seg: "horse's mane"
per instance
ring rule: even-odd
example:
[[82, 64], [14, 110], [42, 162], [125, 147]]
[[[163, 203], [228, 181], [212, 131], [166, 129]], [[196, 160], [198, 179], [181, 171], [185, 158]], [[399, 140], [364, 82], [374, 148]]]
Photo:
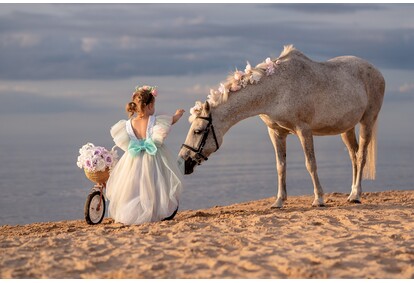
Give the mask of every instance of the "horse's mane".
[[216, 90], [211, 89], [208, 98], [209, 102], [213, 107], [222, 103], [226, 102], [230, 93], [234, 93], [243, 88], [249, 85], [257, 84], [264, 75], [268, 76], [273, 74], [275, 69], [280, 62], [279, 59], [288, 56], [292, 52], [296, 50], [292, 44], [290, 45], [285, 45], [283, 50], [278, 58], [272, 60], [268, 58], [254, 67], [252, 67], [248, 61], [246, 68], [244, 72], [237, 70], [233, 73], [229, 74], [225, 81], [220, 83], [220, 88]]
[[[268, 58], [254, 67], [252, 67], [248, 61], [244, 72], [237, 70], [233, 73], [229, 74], [225, 81], [220, 83], [220, 87], [215, 90], [210, 88], [210, 95], [208, 95], [207, 100], [212, 107], [215, 107], [227, 101], [230, 93], [234, 93], [250, 85], [257, 84], [263, 76], [269, 76], [273, 74], [275, 70], [282, 61], [286, 57], [296, 50], [292, 44], [290, 45], [285, 45], [283, 50], [277, 59], [272, 59]], [[191, 109], [192, 116], [190, 117], [190, 121], [193, 121], [192, 117], [201, 114], [201, 102], [196, 102], [196, 106]]]
[[290, 45], [286, 45], [285, 44], [284, 49], [279, 56], [279, 58], [284, 57], [288, 55], [293, 51], [296, 50], [294, 46], [292, 44]]

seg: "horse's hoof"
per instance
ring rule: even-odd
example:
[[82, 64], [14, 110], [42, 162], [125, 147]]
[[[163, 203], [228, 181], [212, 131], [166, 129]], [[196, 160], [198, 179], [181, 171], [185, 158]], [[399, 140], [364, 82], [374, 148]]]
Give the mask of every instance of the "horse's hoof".
[[318, 198], [320, 199], [315, 199], [312, 204], [313, 207], [325, 207], [325, 204], [322, 198]]
[[361, 201], [357, 199], [348, 199], [348, 202], [352, 203], [361, 204]]
[[327, 206], [323, 203], [318, 203], [316, 204], [312, 204], [312, 207], [325, 207]]
[[270, 206], [270, 209], [282, 209], [282, 207], [275, 206], [271, 205], [273, 206]]
[[282, 207], [282, 205], [279, 205], [275, 203], [271, 205], [270, 208], [273, 209], [281, 209]]
[[272, 209], [281, 209], [283, 206], [283, 201], [280, 199], [276, 200], [270, 207]]

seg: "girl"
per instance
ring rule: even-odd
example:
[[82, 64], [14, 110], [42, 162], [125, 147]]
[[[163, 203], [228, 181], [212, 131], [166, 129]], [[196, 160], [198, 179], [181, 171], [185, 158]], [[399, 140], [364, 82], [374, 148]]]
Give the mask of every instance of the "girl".
[[106, 186], [106, 194], [109, 201], [109, 216], [117, 222], [128, 224], [134, 224], [173, 219], [178, 209], [178, 202], [182, 187], [182, 175], [177, 165], [176, 158], [172, 156], [164, 144], [170, 128], [174, 124], [182, 117], [184, 110], [178, 109], [173, 117], [164, 115], [154, 116], [155, 108], [155, 98], [157, 94], [155, 87], [144, 86], [137, 87], [132, 96], [132, 101], [126, 105], [126, 110], [129, 115], [130, 120], [121, 120], [112, 127], [110, 132], [116, 145], [126, 152], [112, 170]]

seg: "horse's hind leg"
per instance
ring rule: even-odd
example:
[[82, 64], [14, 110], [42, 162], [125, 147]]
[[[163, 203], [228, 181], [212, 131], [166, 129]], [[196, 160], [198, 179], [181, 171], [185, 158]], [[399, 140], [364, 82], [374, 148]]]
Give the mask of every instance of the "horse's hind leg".
[[363, 175], [363, 170], [365, 166], [367, 159], [368, 151], [368, 147], [373, 137], [373, 129], [375, 121], [372, 123], [363, 123], [361, 122], [359, 138], [359, 146], [358, 151], [356, 156], [357, 166], [357, 172], [355, 182], [352, 188], [351, 194], [349, 195], [348, 200], [349, 202], [360, 203], [360, 200], [362, 192], [362, 184], [361, 186]]
[[348, 201], [360, 202], [355, 197], [357, 194], [356, 180], [357, 176], [357, 160], [358, 144], [355, 133], [355, 128], [353, 128], [342, 134], [341, 135], [343, 141], [346, 146], [347, 146], [352, 164], [353, 173], [352, 188], [351, 193], [348, 199]]
[[312, 179], [314, 187], [314, 192], [315, 198], [311, 206], [325, 206], [323, 199], [323, 191], [318, 178], [316, 160], [314, 150], [313, 137], [312, 130], [307, 127], [303, 127], [296, 132], [299, 138], [303, 148], [305, 155], [306, 167]]
[[269, 135], [274, 146], [275, 151], [276, 155], [276, 164], [278, 175], [278, 190], [277, 197], [276, 201], [272, 204], [271, 208], [280, 208], [283, 206], [283, 202], [287, 199], [286, 184], [286, 142], [287, 132], [279, 131], [269, 128], [268, 129]]

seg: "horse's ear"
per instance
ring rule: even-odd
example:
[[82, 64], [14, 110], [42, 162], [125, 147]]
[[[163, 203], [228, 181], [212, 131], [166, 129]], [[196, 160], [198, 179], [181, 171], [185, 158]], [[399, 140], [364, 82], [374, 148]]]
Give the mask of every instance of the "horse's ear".
[[205, 101], [204, 110], [205, 108], [206, 114], [208, 114], [210, 113], [210, 105], [208, 101]]

